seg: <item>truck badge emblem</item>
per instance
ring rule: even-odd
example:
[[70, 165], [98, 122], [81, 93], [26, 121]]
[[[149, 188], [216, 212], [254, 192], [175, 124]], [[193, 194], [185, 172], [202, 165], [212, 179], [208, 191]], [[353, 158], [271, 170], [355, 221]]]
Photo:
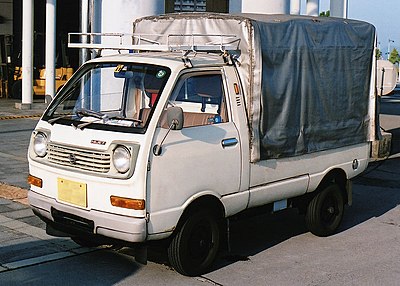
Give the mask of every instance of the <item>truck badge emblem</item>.
[[76, 156], [73, 154], [69, 154], [69, 158], [68, 156], [69, 160], [69, 162], [73, 165], [75, 165], [77, 162]]
[[104, 145], [107, 143], [105, 141], [97, 140], [91, 140], [91, 142], [89, 143], [94, 144], [100, 145]]

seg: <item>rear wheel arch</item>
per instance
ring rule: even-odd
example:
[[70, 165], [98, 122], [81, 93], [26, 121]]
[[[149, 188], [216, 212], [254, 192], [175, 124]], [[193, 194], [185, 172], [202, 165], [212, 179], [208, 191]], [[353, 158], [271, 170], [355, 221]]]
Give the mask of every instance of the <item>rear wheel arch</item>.
[[347, 176], [344, 170], [338, 168], [329, 171], [323, 178], [315, 190], [304, 195], [293, 199], [293, 206], [299, 209], [300, 214], [305, 214], [308, 206], [312, 199], [325, 189], [328, 186], [332, 184], [337, 184], [342, 192], [342, 195], [344, 200], [344, 204], [347, 204], [349, 201], [348, 187], [347, 183], [348, 181]]
[[318, 236], [328, 236], [336, 232], [340, 225], [344, 214], [344, 197], [340, 187], [336, 182], [329, 182], [328, 184], [323, 186], [322, 190], [314, 196], [308, 205], [306, 214], [305, 215], [305, 220], [307, 228], [314, 234]]
[[333, 169], [326, 174], [314, 192], [308, 194], [305, 201], [307, 205], [303, 205], [305, 213], [306, 227], [314, 234], [320, 236], [328, 236], [336, 232], [342, 221], [344, 210], [344, 205], [348, 202], [350, 197], [347, 183], [348, 181], [345, 171], [341, 169]]
[[327, 173], [318, 186], [316, 190], [318, 192], [322, 191], [324, 189], [329, 185], [333, 183], [335, 183], [340, 187], [344, 199], [344, 203], [347, 204], [348, 202], [348, 196], [347, 183], [348, 181], [347, 176], [345, 171], [341, 169], [333, 169]]

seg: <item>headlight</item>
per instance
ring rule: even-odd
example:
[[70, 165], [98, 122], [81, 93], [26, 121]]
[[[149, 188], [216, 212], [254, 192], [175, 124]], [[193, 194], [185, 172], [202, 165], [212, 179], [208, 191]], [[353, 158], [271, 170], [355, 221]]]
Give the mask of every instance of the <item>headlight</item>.
[[33, 142], [33, 149], [36, 155], [40, 157], [42, 157], [46, 156], [47, 152], [47, 137], [44, 133], [38, 132], [35, 136]]
[[113, 164], [117, 171], [121, 173], [125, 173], [130, 169], [131, 159], [131, 154], [127, 148], [123, 146], [119, 146], [114, 150], [113, 155]]

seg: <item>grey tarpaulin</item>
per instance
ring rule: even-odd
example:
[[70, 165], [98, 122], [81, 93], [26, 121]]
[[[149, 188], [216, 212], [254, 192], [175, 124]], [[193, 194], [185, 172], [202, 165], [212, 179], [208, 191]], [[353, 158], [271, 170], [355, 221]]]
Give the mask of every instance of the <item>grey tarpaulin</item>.
[[134, 32], [148, 34], [194, 33], [211, 34], [237, 34], [241, 39], [238, 53], [241, 64], [238, 68], [245, 92], [246, 107], [251, 135], [251, 161], [300, 155], [364, 142], [368, 141], [368, 130], [370, 126], [369, 109], [369, 95], [375, 36], [375, 28], [367, 23], [353, 20], [329, 18], [280, 15], [265, 15], [245, 14], [234, 16], [230, 15], [206, 13], [202, 14], [173, 14], [155, 17], [148, 17], [137, 20], [134, 25]]
[[260, 131], [261, 158], [292, 156], [355, 144], [367, 141], [368, 129], [368, 121], [369, 93], [375, 36], [375, 28], [369, 24], [350, 20], [322, 18], [315, 19], [282, 17], [281, 21], [269, 23], [252, 21], [260, 34], [262, 51], [262, 89]]

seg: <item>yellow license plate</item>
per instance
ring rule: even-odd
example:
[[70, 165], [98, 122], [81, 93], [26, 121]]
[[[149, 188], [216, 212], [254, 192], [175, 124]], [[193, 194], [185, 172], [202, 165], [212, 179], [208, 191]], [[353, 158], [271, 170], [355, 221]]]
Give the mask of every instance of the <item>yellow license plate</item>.
[[62, 178], [58, 178], [58, 199], [61, 201], [65, 202], [82, 207], [86, 208], [87, 206], [87, 184], [73, 181], [64, 179]]

